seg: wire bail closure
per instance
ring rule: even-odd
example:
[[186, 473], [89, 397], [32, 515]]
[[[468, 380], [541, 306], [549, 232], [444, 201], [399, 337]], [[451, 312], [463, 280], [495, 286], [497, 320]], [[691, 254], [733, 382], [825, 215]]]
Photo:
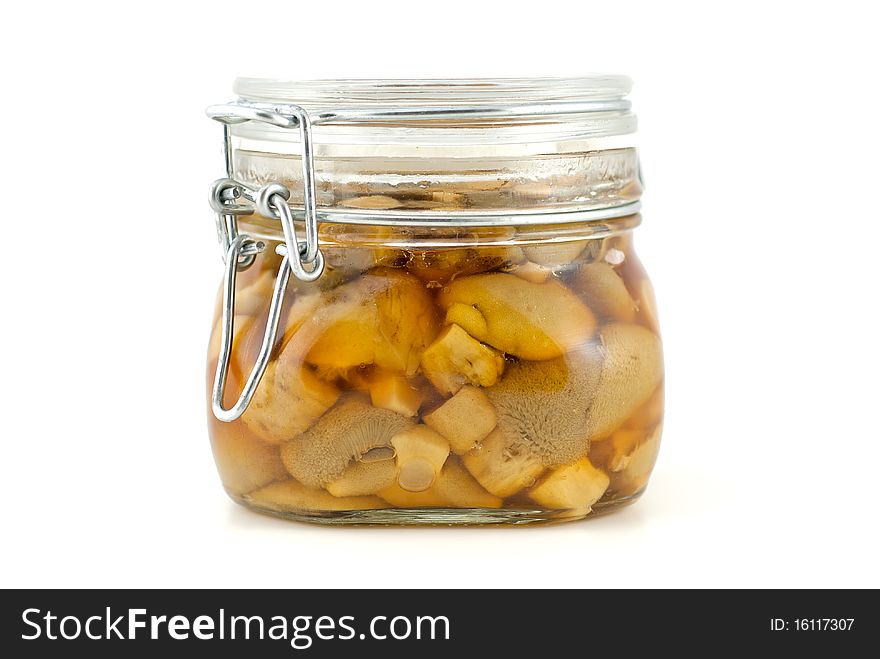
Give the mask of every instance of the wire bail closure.
[[[228, 423], [237, 419], [246, 411], [267, 368], [275, 342], [279, 325], [283, 298], [291, 272], [299, 279], [306, 282], [316, 281], [324, 271], [324, 258], [319, 248], [311, 122], [307, 112], [298, 106], [287, 106], [285, 113], [256, 109], [236, 104], [222, 106], [222, 112], [213, 107], [208, 110], [209, 116], [224, 125], [224, 158], [227, 176], [214, 182], [211, 187], [210, 203], [217, 216], [217, 231], [225, 265], [221, 326], [221, 345], [212, 391], [212, 411], [218, 420]], [[265, 249], [265, 244], [238, 232], [237, 216], [253, 214], [255, 210], [266, 217], [274, 217], [280, 220], [285, 242], [275, 250], [283, 257], [275, 283], [262, 345], [253, 368], [236, 403], [228, 409], [222, 406], [230, 363], [234, 328], [235, 288], [237, 272], [250, 266], [258, 253]], [[297, 240], [293, 213], [288, 204], [291, 192], [280, 183], [270, 183], [257, 189], [235, 180], [231, 143], [230, 124], [258, 121], [285, 128], [298, 128], [302, 145], [303, 217], [305, 228], [305, 241]], [[238, 203], [242, 196], [253, 204]]]
[[[233, 103], [209, 108], [208, 116], [224, 124], [224, 156], [227, 178], [216, 181], [211, 188], [211, 204], [218, 216], [218, 233], [224, 256], [238, 234], [236, 216], [254, 213], [254, 208], [233, 203], [242, 196], [252, 202], [261, 215], [280, 219], [284, 236], [291, 269], [296, 277], [304, 281], [315, 281], [323, 271], [323, 259], [319, 251], [312, 124], [307, 112], [297, 105], [286, 105], [283, 112], [257, 108], [245, 104]], [[299, 130], [302, 149], [301, 165], [303, 185], [303, 218], [305, 229], [305, 241], [301, 245], [296, 237], [292, 211], [287, 204], [291, 192], [279, 183], [270, 183], [257, 190], [234, 179], [234, 169], [230, 126], [250, 121], [260, 122], [283, 128]]]
[[223, 407], [224, 393], [230, 364], [232, 343], [234, 332], [234, 300], [239, 258], [249, 245], [258, 251], [265, 249], [265, 244], [252, 242], [247, 236], [239, 235], [232, 242], [227, 253], [223, 292], [221, 331], [221, 346], [212, 391], [212, 411], [217, 419], [224, 422], [231, 422], [241, 417], [248, 407], [267, 368], [275, 342], [279, 325], [284, 293], [287, 286], [291, 270], [288, 266], [289, 256], [285, 254], [282, 260], [274, 287], [268, 315], [266, 331], [254, 366], [236, 403], [228, 409]]

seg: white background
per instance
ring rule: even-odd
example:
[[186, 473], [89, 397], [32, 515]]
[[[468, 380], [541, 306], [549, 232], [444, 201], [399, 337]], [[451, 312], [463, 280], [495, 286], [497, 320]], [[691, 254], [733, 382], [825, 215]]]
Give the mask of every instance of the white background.
[[[0, 161], [4, 194], [2, 272], [2, 428], [0, 586], [416, 587], [880, 586], [877, 485], [880, 463], [880, 329], [878, 321], [878, 42], [870, 3], [717, 3], [447, 2], [293, 3], [14, 3], [4, 7]], [[221, 175], [220, 128], [202, 115], [206, 105], [231, 99], [231, 83], [238, 74], [297, 78], [564, 75], [595, 71], [631, 74], [648, 186], [638, 244], [659, 296], [668, 370], [668, 407], [663, 450], [650, 488], [640, 503], [613, 516], [566, 526], [519, 529], [327, 529], [264, 518], [233, 505], [220, 489], [206, 435], [203, 371], [212, 304], [222, 270], [206, 195], [209, 182]]]

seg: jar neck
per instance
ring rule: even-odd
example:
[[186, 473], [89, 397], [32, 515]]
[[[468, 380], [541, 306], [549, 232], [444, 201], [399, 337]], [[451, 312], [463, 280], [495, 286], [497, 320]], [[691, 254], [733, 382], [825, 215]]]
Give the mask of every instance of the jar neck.
[[[526, 224], [499, 226], [466, 227], [449, 225], [423, 226], [389, 225], [366, 225], [323, 223], [319, 225], [319, 238], [321, 247], [347, 247], [415, 249], [444, 249], [465, 247], [478, 244], [482, 246], [494, 245], [509, 246], [594, 240], [626, 235], [641, 223], [641, 214], [635, 213], [627, 216], [601, 221], [590, 221], [540, 225]], [[284, 242], [277, 220], [254, 215], [240, 218], [239, 223], [242, 232], [254, 238], [271, 242]]]
[[[390, 211], [413, 213], [430, 211], [450, 213], [513, 212], [523, 213], [574, 212], [619, 206], [637, 201], [641, 194], [638, 154], [634, 147], [547, 154], [539, 158], [513, 157], [434, 158], [402, 158], [386, 159], [347, 157], [315, 157], [316, 202], [319, 208], [382, 213]], [[290, 203], [294, 207], [302, 204], [302, 175], [298, 156], [235, 149], [233, 159], [235, 179], [255, 187], [278, 181], [291, 191]]]

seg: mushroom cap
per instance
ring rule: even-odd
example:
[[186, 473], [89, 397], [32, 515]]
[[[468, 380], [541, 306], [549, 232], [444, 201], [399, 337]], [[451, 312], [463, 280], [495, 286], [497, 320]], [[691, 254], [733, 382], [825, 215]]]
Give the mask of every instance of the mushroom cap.
[[409, 271], [423, 281], [445, 283], [459, 277], [486, 272], [521, 262], [523, 258], [522, 250], [517, 247], [504, 247], [482, 246], [465, 248], [432, 250], [419, 250], [411, 252], [407, 265]]
[[588, 415], [588, 421], [593, 437], [598, 438], [605, 437], [619, 427], [643, 405], [649, 400], [663, 378], [663, 363], [661, 342], [656, 334], [643, 326], [630, 323], [612, 323], [605, 326], [601, 332], [603, 361], [601, 378]]
[[458, 278], [446, 286], [438, 296], [438, 302], [445, 311], [457, 304], [473, 307], [483, 317], [475, 323], [459, 312], [454, 317], [471, 336], [501, 351], [522, 359], [541, 360], [556, 358], [589, 342], [596, 328], [595, 317], [579, 298], [559, 281], [549, 280], [544, 283], [534, 283], [506, 273], [489, 273]]
[[242, 421], [257, 435], [266, 441], [275, 444], [302, 433], [335, 403], [340, 393], [336, 387], [322, 380], [308, 367], [295, 362], [282, 364], [278, 359], [270, 362], [257, 388], [250, 405], [242, 417]]
[[631, 296], [622, 277], [610, 264], [603, 262], [595, 262], [586, 264], [580, 268], [575, 276], [575, 288], [584, 298], [588, 306], [600, 320], [631, 322], [636, 318], [637, 305]]
[[506, 376], [496, 385], [485, 391], [498, 413], [497, 429], [503, 434], [509, 446], [525, 446], [549, 468], [573, 462], [587, 455], [590, 445], [590, 429], [586, 418], [600, 379], [602, 363], [597, 349], [592, 349], [551, 360], [534, 362], [519, 362], [508, 366]]
[[374, 407], [358, 394], [343, 398], [303, 434], [282, 444], [281, 456], [287, 471], [300, 482], [310, 487], [323, 487], [339, 478], [350, 464], [372, 449], [379, 447], [391, 446], [391, 437], [414, 424], [410, 419], [392, 411]]
[[280, 359], [289, 354], [316, 366], [343, 369], [370, 364], [396, 372], [415, 373], [425, 346], [431, 342], [437, 333], [436, 310], [423, 282], [409, 274], [391, 269], [377, 268], [335, 288], [323, 292], [315, 299], [308, 299], [292, 309], [287, 326], [293, 329], [285, 333], [286, 343]]
[[[371, 495], [397, 481], [397, 467], [394, 459], [387, 459], [367, 462], [356, 461], [346, 468], [341, 477], [327, 484], [326, 490], [336, 497]], [[375, 449], [379, 451], [384, 449]]]

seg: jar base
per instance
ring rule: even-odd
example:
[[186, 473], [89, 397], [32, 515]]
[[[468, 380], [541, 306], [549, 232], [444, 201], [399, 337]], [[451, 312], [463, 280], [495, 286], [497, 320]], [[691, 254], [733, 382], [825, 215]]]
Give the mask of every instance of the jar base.
[[607, 514], [629, 505], [638, 500], [643, 492], [645, 488], [623, 497], [594, 504], [591, 511], [507, 508], [394, 508], [341, 511], [290, 510], [282, 511], [257, 506], [242, 497], [230, 495], [235, 502], [254, 512], [282, 519], [319, 525], [388, 526], [499, 526], [546, 525], [590, 519]]

